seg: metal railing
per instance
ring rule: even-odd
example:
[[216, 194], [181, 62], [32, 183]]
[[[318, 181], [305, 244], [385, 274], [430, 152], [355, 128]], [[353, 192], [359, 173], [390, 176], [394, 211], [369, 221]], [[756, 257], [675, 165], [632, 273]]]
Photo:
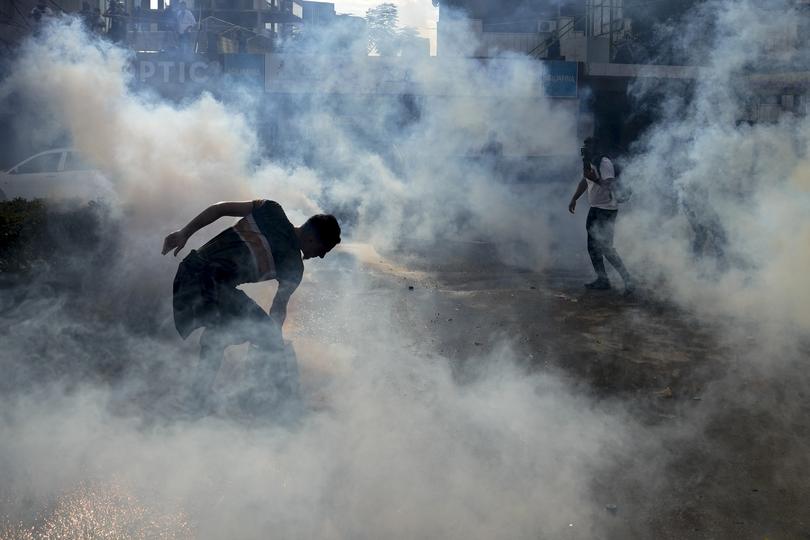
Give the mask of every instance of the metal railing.
[[[238, 45], [238, 40], [242, 39], [245, 34], [249, 37], [244, 37], [245, 48], [252, 42], [262, 39], [269, 39], [268, 37], [259, 32], [254, 29], [235, 24], [213, 16], [209, 16], [200, 21], [200, 31], [198, 32], [207, 36], [213, 34], [219, 44], [221, 39], [226, 39], [231, 41], [236, 40]], [[199, 35], [195, 49], [199, 52]], [[206, 50], [208, 44], [206, 42]]]
[[529, 56], [533, 56], [537, 58], [543, 58], [544, 56], [553, 45], [560, 42], [563, 37], [564, 37], [574, 30], [576, 23], [581, 21], [584, 17], [580, 17], [579, 19], [570, 19], [568, 23], [561, 28], [555, 30], [552, 36], [542, 43], [537, 46], [528, 53]]
[[[210, 52], [209, 48], [211, 42], [209, 36], [212, 36], [218, 52], [234, 52], [232, 51], [219, 51], [223, 46], [223, 40], [233, 43], [234, 49], [239, 49], [239, 40], [244, 40], [244, 47], [249, 46], [259, 40], [268, 38], [254, 29], [238, 25], [213, 16], [203, 18], [197, 23], [196, 28], [190, 31], [195, 33], [192, 49], [194, 53]], [[132, 48], [142, 51], [160, 51], [176, 49], [180, 44], [179, 37], [176, 31], [169, 29], [151, 30], [152, 25], [157, 24], [159, 28], [162, 21], [153, 17], [145, 17], [138, 19], [130, 16], [127, 35], [127, 44]]]

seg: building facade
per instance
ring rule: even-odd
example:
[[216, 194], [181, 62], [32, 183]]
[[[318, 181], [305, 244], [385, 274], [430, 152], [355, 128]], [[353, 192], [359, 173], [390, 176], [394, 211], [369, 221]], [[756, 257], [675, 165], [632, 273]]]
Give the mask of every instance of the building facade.
[[[488, 2], [484, 0], [446, 0], [441, 2], [438, 29], [438, 54], [487, 57], [502, 51], [521, 52], [539, 58], [581, 62], [596, 61], [604, 62], [610, 59], [619, 43], [625, 40], [630, 30], [630, 21], [624, 15], [623, 0], [568, 0], [532, 2], [509, 0], [502, 2]], [[457, 42], [465, 36], [473, 35], [476, 43], [471, 52], [467, 43]]]

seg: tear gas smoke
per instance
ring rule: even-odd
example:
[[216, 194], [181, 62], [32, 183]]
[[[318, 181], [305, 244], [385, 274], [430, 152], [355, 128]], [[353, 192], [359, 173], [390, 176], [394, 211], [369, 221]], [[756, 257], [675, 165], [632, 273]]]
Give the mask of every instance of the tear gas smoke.
[[29, 107], [36, 111], [39, 106], [53, 116], [51, 122], [30, 130], [35, 133], [43, 130], [57, 134], [67, 132], [72, 142], [92, 163], [111, 176], [122, 199], [146, 219], [154, 219], [185, 208], [198, 208], [214, 198], [224, 198], [235, 193], [245, 196], [244, 165], [256, 143], [242, 116], [226, 109], [208, 95], [184, 106], [175, 107], [130, 93], [128, 89], [127, 52], [104, 42], [93, 40], [83, 33], [77, 19], [52, 24], [44, 37], [27, 40], [11, 76], [4, 84], [4, 96], [13, 92], [27, 96]]
[[[62, 20], [25, 45], [1, 96], [24, 96], [31, 110], [53, 114], [53, 121], [31, 132], [40, 140], [64, 135], [115, 183], [121, 196], [122, 246], [104, 270], [114, 276], [86, 286], [77, 312], [73, 296], [27, 291], [4, 338], [1, 367], [19, 383], [4, 399], [0, 431], [0, 513], [34, 526], [65, 521], [59, 500], [82, 500], [84, 485], [119, 493], [171, 534], [204, 538], [290, 536], [336, 538], [414, 537], [491, 538], [496, 536], [593, 538], [606, 529], [592, 490], [594, 478], [632, 455], [641, 463], [626, 470], [651, 501], [668, 486], [662, 472], [672, 458], [659, 445], [701, 434], [712, 413], [667, 432], [641, 429], [620, 409], [594, 402], [548, 374], [528, 376], [518, 371], [508, 343], [477, 363], [489, 368], [466, 385], [453, 380], [447, 360], [425, 346], [415, 347], [395, 316], [396, 304], [344, 259], [295, 294], [338, 293], [315, 333], [340, 337], [298, 351], [304, 372], [314, 379], [326, 405], [295, 429], [252, 427], [220, 418], [171, 423], [152, 413], [170, 407], [173, 386], [181, 386], [193, 365], [193, 345], [164, 337], [170, 325], [167, 305], [174, 262], [158, 258], [160, 237], [215, 200], [266, 197], [281, 201], [296, 224], [315, 210], [345, 209], [354, 238], [391, 250], [413, 241], [489, 240], [502, 260], [535, 269], [572, 263], [560, 244], [585, 245], [561, 217], [572, 185], [549, 182], [515, 184], [480, 150], [495, 140], [507, 156], [564, 154], [577, 170], [576, 111], [532, 96], [542, 68], [526, 58], [505, 54], [497, 62], [441, 64], [416, 59], [409, 70], [414, 94], [430, 96], [419, 102], [419, 113], [403, 115], [400, 102], [359, 95], [338, 114], [328, 95], [346, 82], [329, 59], [313, 59], [313, 95], [288, 98], [297, 112], [284, 124], [300, 152], [291, 160], [264, 160], [252, 125], [257, 114], [208, 94], [174, 105], [135, 89], [125, 68], [127, 53], [84, 36], [77, 24]], [[786, 118], [772, 125], [739, 125], [741, 75], [748, 66], [762, 61], [768, 38], [794, 15], [785, 5], [782, 14], [743, 0], [707, 3], [695, 16], [717, 18], [710, 46], [710, 79], [698, 81], [693, 102], [670, 101], [622, 173], [636, 185], [636, 197], [619, 224], [618, 243], [634, 269], [662, 295], [707, 317], [759, 323], [758, 352], [767, 355], [797, 347], [810, 325], [809, 299], [800, 275], [809, 260], [810, 228], [802, 225], [808, 206], [808, 120]], [[694, 235], [684, 214], [672, 212], [659, 194], [663, 190], [692, 210], [687, 197], [703, 192], [701, 214], [723, 225], [726, 257], [695, 261], [687, 246]], [[120, 356], [129, 364], [125, 380], [106, 385], [62, 376], [61, 363], [96, 364]], [[342, 60], [360, 83], [375, 78], [366, 58]], [[153, 318], [157, 332], [140, 334], [120, 322], [139, 317]], [[35, 378], [26, 363], [36, 355], [59, 376]], [[807, 442], [797, 436], [790, 446], [794, 466]]]
[[[547, 221], [527, 198], [553, 190], [545, 186], [520, 188], [497, 182], [492, 162], [475, 158], [494, 130], [509, 153], [547, 152], [562, 140], [575, 147], [573, 115], [531, 96], [531, 86], [540, 80], [540, 66], [513, 56], [503, 66], [461, 67], [442, 76], [426, 61], [413, 67], [414, 85], [438, 97], [425, 108], [420, 125], [397, 127], [397, 121], [350, 127], [337, 120], [320, 95], [291, 122], [292, 130], [307, 133], [306, 148], [319, 153], [307, 166], [271, 161], [252, 166], [259, 150], [251, 129], [252, 115], [209, 95], [174, 105], [133, 89], [123, 51], [84, 36], [76, 22], [59, 21], [25, 45], [12, 76], [4, 82], [4, 95], [25, 95], [30, 108], [54, 115], [47, 133], [68, 136], [72, 144], [114, 181], [120, 195], [121, 240], [107, 267], [90, 273], [108, 276], [62, 298], [27, 292], [16, 310], [27, 315], [9, 336], [3, 354], [3, 367], [17, 375], [4, 404], [0, 449], [3, 513], [39, 535], [53, 523], [82, 523], [96, 533], [106, 520], [72, 512], [72, 501], [96, 501], [82, 495], [83, 484], [100, 493], [121, 491], [132, 504], [120, 527], [140, 527], [131, 514], [145, 512], [177, 536], [188, 534], [185, 517], [173, 525], [172, 516], [187, 516], [196, 538], [264, 537], [270, 529], [280, 536], [343, 538], [391, 536], [493, 537], [506, 530], [519, 537], [571, 535], [569, 523], [578, 522], [574, 537], [590, 537], [591, 517], [600, 510], [588, 494], [590, 473], [618, 442], [625, 427], [550, 377], [524, 377], [512, 364], [513, 355], [506, 346], [487, 360], [489, 374], [463, 388], [454, 382], [446, 359], [412, 348], [385, 314], [396, 311], [388, 300], [371, 308], [358, 291], [369, 285], [349, 267], [350, 278], [331, 282], [344, 301], [322, 322], [324, 335], [340, 321], [342, 338], [331, 346], [317, 345], [312, 356], [336, 372], [321, 392], [328, 405], [325, 412], [311, 414], [299, 429], [253, 428], [221, 419], [163, 424], [151, 412], [171, 409], [173, 397], [194, 366], [192, 346], [162, 336], [170, 326], [167, 304], [173, 265], [157, 256], [161, 236], [215, 200], [269, 196], [283, 203], [295, 223], [324, 205], [355, 208], [353, 235], [391, 249], [405, 240], [429, 240], [455, 234], [464, 239], [519, 237], [529, 256], [504, 241], [504, 254], [526, 264], [548, 248]], [[75, 365], [99, 366], [107, 362], [125, 366], [123, 381], [97, 386], [72, 370]], [[342, 84], [324, 61], [321, 90]], [[152, 319], [151, 332], [133, 332], [131, 320]], [[514, 95], [526, 97], [519, 107], [503, 106], [502, 99]], [[372, 100], [362, 98], [348, 112], [367, 112]], [[528, 117], [549, 129], [541, 132], [520, 123]], [[536, 217], [531, 228], [520, 223], [519, 212]], [[379, 118], [398, 116], [384, 103]], [[382, 136], [387, 149], [365, 142]], [[356, 70], [364, 76], [365, 57]], [[72, 534], [65, 525], [57, 533]]]
[[[53, 124], [70, 134], [73, 144], [115, 181], [123, 200], [146, 224], [183, 222], [210, 201], [263, 196], [268, 193], [302, 217], [315, 209], [328, 197], [331, 205], [348, 207], [357, 213], [357, 236], [370, 239], [382, 247], [396, 246], [401, 239], [430, 240], [449, 237], [495, 240], [519, 264], [541, 268], [553, 239], [548, 214], [535, 211], [561, 186], [542, 184], [517, 186], [495, 181], [500, 176], [490, 160], [474, 160], [494, 136], [509, 156], [561, 154], [576, 146], [575, 108], [554, 107], [536, 96], [543, 69], [537, 62], [514, 55], [485, 66], [473, 61], [437, 66], [428, 58], [416, 59], [408, 68], [414, 94], [427, 96], [415, 125], [400, 125], [401, 111], [396, 99], [367, 93], [341, 102], [341, 112], [331, 106], [333, 93], [351, 81], [345, 72], [371, 82], [379, 71], [366, 56], [338, 62], [331, 56], [303, 58], [315, 80], [308, 83], [313, 94], [290, 97], [286, 106], [299, 112], [286, 126], [285, 136], [314, 156], [307, 167], [296, 166], [292, 175], [272, 163], [255, 169], [250, 166], [259, 149], [247, 118], [256, 112], [242, 112], [208, 95], [176, 107], [132, 92], [126, 68], [126, 52], [86, 39], [77, 24], [54, 24], [46, 38], [28, 41], [22, 54], [37, 61], [21, 60], [5, 85], [7, 95], [14, 91], [28, 96], [36, 111], [47, 109], [57, 118]], [[521, 226], [514, 220], [522, 214], [533, 218], [532, 227]]]
[[[756, 87], [751, 74], [759, 70], [773, 72], [769, 65], [779, 61], [786, 66], [807, 56], [807, 46], [775, 50], [776, 36], [785, 34], [800, 17], [787, 2], [738, 2], [706, 2], [693, 16], [696, 26], [710, 19], [714, 27], [708, 56], [693, 59], [704, 66], [689, 105], [679, 102], [680, 96], [659, 95], [639, 84], [635, 93], [640, 99], [654, 94], [662, 101], [661, 118], [636, 147], [636, 153], [625, 171], [642, 193], [620, 224], [619, 236], [627, 240], [624, 246], [640, 270], [644, 266], [650, 282], [665, 284], [659, 292], [710, 318], [725, 317], [775, 326], [764, 331], [764, 339], [775, 333], [791, 342], [810, 330], [809, 289], [803, 285], [803, 270], [810, 255], [804, 222], [810, 203], [810, 185], [807, 174], [810, 127], [807, 116], [797, 118], [788, 113], [774, 123], [741, 123]], [[696, 35], [685, 33], [683, 48], [688, 50]], [[706, 238], [704, 245], [695, 246], [696, 238]]]

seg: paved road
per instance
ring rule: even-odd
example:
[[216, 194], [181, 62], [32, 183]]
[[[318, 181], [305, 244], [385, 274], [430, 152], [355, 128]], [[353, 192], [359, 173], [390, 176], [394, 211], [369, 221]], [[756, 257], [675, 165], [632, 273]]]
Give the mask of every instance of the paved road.
[[[645, 293], [626, 299], [617, 292], [589, 292], [581, 286], [590, 276], [565, 271], [536, 273], [495, 265], [469, 264], [431, 268], [429, 264], [397, 263], [365, 248], [356, 248], [330, 269], [316, 270], [309, 294], [304, 293], [296, 310], [296, 336], [304, 341], [320, 328], [340, 328], [322, 321], [338, 303], [347, 301], [333, 286], [351, 284], [355, 312], [374, 314], [388, 308], [395, 325], [407, 331], [412, 348], [447, 358], [461, 384], [477, 372], [476, 361], [507, 342], [527, 372], [553, 372], [593, 399], [594, 406], [620, 411], [632, 422], [635, 435], [621, 454], [614, 456], [593, 475], [593, 498], [607, 509], [597, 520], [603, 538], [810, 538], [810, 419], [803, 363], [807, 350], [763, 348], [755, 335], [716, 321], [707, 323]], [[330, 339], [341, 341], [339, 329]], [[777, 361], [768, 355], [786, 355]]]

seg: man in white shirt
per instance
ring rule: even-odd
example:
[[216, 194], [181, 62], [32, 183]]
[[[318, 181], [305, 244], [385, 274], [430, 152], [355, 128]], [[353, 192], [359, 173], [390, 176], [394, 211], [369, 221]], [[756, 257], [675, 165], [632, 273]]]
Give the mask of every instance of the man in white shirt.
[[177, 25], [181, 47], [185, 51], [189, 51], [192, 39], [192, 33], [197, 23], [193, 13], [189, 10], [185, 1], [181, 1], [179, 4], [179, 9], [176, 16], [177, 18]]
[[[614, 166], [610, 159], [598, 151], [598, 143], [594, 138], [587, 138], [582, 149], [583, 165], [583, 175], [569, 204], [569, 212], [574, 214], [577, 200], [587, 190], [590, 207], [586, 223], [588, 253], [597, 276], [596, 280], [585, 285], [588, 289], [604, 290], [612, 288], [603, 262], [606, 258], [621, 276], [625, 286], [625, 294], [631, 293], [633, 289], [631, 278], [613, 245], [614, 228], [618, 210], [618, 204], [611, 188], [615, 178]], [[598, 160], [598, 166], [593, 163]]]

